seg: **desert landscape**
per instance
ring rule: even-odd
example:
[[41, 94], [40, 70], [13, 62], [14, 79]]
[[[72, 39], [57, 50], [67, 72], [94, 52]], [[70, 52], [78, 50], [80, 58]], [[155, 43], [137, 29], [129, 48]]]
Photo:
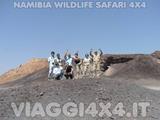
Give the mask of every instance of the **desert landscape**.
[[[48, 64], [47, 59], [37, 58], [32, 59], [16, 68], [11, 70], [4, 74], [0, 76], [0, 120], [159, 120], [160, 118], [160, 56], [160, 52], [158, 51], [151, 54], [119, 54], [115, 55], [111, 54], [104, 54], [102, 60], [103, 58], [103, 73], [100, 78], [85, 78], [74, 80], [58, 80], [48, 81], [47, 74], [48, 76]], [[110, 116], [105, 115], [101, 117], [99, 116], [84, 115], [83, 117], [78, 116], [72, 117], [68, 117], [62, 114], [57, 117], [51, 117], [47, 115], [43, 117], [41, 116], [29, 117], [25, 116], [25, 110], [20, 117], [16, 117], [12, 108], [11, 105], [13, 102], [17, 104], [24, 102], [29, 102], [32, 104], [39, 102], [45, 106], [52, 102], [58, 102], [61, 106], [68, 102], [72, 102], [78, 104], [83, 102], [86, 106], [93, 102], [97, 103], [112, 103], [111, 110], [117, 103], [121, 102], [124, 104], [124, 108], [126, 112], [123, 116], [114, 115]], [[147, 110], [147, 114], [145, 117], [141, 116], [141, 112], [138, 108], [138, 113], [136, 117], [127, 113], [132, 111], [132, 104], [142, 102], [142, 101], [151, 103]]]

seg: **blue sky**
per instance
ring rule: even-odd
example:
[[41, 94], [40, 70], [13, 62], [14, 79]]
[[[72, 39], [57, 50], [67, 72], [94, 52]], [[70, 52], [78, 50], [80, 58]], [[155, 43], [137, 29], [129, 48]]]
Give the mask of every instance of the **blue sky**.
[[147, 4], [147, 8], [143, 9], [15, 9], [13, 6], [13, 0], [1, 0], [0, 3], [0, 57], [1, 55], [0, 64], [0, 74], [23, 63], [32, 58], [47, 58], [52, 50], [57, 52], [62, 53], [67, 49], [73, 53], [78, 50], [82, 55], [90, 50], [91, 47], [96, 49], [100, 48], [106, 53], [150, 53], [156, 50], [160, 49], [160, 6], [159, 8], [160, 2], [159, 0], [144, 0]]

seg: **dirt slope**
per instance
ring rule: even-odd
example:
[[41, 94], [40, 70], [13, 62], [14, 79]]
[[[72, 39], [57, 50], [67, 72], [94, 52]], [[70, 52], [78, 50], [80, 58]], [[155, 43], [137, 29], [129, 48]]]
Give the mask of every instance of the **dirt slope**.
[[159, 60], [151, 56], [147, 55], [141, 55], [136, 57], [134, 57], [136, 58], [130, 61], [125, 63], [115, 64], [111, 65], [109, 69], [106, 71], [105, 75], [113, 77], [119, 77], [133, 79], [141, 79], [145, 78], [150, 79], [158, 79], [159, 81], [160, 77], [160, 67]]
[[147, 110], [147, 115], [144, 119], [142, 116], [138, 115], [137, 120], [155, 120], [152, 118], [159, 118], [159, 110], [160, 106], [159, 105], [160, 93], [140, 87], [132, 82], [124, 82], [127, 80], [121, 79], [110, 79], [106, 78], [96, 79], [88, 79], [74, 80], [52, 81], [47, 81], [47, 77], [42, 76], [35, 80], [26, 83], [21, 86], [17, 86], [6, 89], [0, 90], [0, 102], [1, 100], [0, 109], [0, 119], [3, 120], [43, 120], [99, 120], [133, 120], [133, 117], [129, 117], [129, 118], [125, 116], [121, 117], [114, 115], [110, 117], [105, 115], [102, 117], [97, 116], [93, 117], [90, 115], [86, 114], [82, 117], [77, 116], [73, 117], [68, 117], [61, 113], [58, 117], [51, 117], [47, 115], [44, 117], [39, 116], [35, 116], [34, 118], [25, 116], [25, 111], [21, 112], [24, 113], [18, 118], [16, 118], [10, 105], [13, 102], [18, 105], [22, 102], [30, 102], [32, 106], [31, 107], [31, 111], [36, 102], [40, 102], [45, 108], [48, 104], [52, 102], [56, 102], [61, 105], [63, 105], [69, 102], [72, 102], [78, 105], [82, 102], [85, 104], [85, 111], [89, 105], [94, 101], [97, 105], [97, 110], [102, 111], [98, 105], [100, 103], [106, 104], [110, 102], [113, 106], [109, 110], [113, 110], [116, 105], [120, 102], [123, 102], [126, 111], [132, 111], [132, 104], [135, 102], [139, 102], [144, 101], [148, 102], [152, 101], [151, 106]]
[[46, 59], [40, 59], [37, 58], [29, 60], [27, 63], [21, 65], [15, 69], [13, 69], [9, 71], [1, 76], [0, 77], [0, 84], [6, 83], [11, 81], [15, 81], [14, 80], [22, 78], [29, 75], [37, 72], [43, 69], [47, 69], [48, 68], [48, 64]]

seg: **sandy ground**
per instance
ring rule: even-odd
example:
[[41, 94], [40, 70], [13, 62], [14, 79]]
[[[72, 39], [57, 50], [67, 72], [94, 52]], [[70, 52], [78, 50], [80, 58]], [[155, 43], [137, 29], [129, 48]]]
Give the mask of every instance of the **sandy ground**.
[[[105, 77], [100, 79], [91, 79], [73, 80], [53, 81], [49, 81], [45, 78], [41, 78], [41, 79], [26, 83], [25, 84], [21, 82], [20, 83], [5, 85], [1, 86], [0, 95], [0, 120], [160, 120], [160, 90], [154, 90], [143, 87], [150, 82], [144, 82], [147, 80], [141, 80], [135, 81], [137, 80], [113, 79]], [[47, 115], [44, 117], [37, 116], [33, 118], [31, 117], [26, 117], [24, 112], [19, 118], [15, 116], [11, 107], [11, 102], [15, 102], [17, 105], [21, 102], [30, 102], [34, 105], [35, 102], [41, 102], [45, 107], [48, 103], [55, 102], [60, 103], [58, 104], [63, 105], [68, 102], [72, 102], [78, 104], [81, 102], [85, 103], [86, 109], [90, 103], [94, 102], [98, 104], [101, 102], [105, 104], [110, 102], [112, 105], [111, 110], [120, 102], [124, 103], [124, 108], [127, 113], [132, 111], [132, 104], [135, 102], [139, 103], [143, 101], [151, 104], [147, 109], [147, 116], [143, 118], [140, 114], [140, 110], [138, 117], [134, 118], [135, 117], [127, 117], [127, 114], [123, 115], [123, 118], [116, 115], [109, 117], [105, 115], [102, 117], [97, 116], [93, 117], [90, 115], [85, 115], [82, 117], [77, 116], [73, 117], [67, 117], [62, 114], [55, 118]], [[155, 80], [155, 84], [160, 84], [159, 82]], [[100, 113], [101, 109], [97, 108]], [[141, 83], [146, 83], [145, 85]]]

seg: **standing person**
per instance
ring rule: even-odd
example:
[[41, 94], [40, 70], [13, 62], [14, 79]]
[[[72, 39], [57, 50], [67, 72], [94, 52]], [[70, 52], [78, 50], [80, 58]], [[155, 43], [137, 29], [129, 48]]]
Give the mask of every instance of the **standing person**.
[[90, 75], [90, 74], [91, 69], [90, 71], [91, 64], [91, 59], [89, 55], [90, 54], [85, 54], [85, 58], [83, 60], [83, 76]]
[[70, 55], [67, 51], [64, 56], [65, 61], [67, 65], [72, 66], [73, 60], [71, 56], [71, 53]]
[[96, 77], [100, 76], [98, 74], [100, 71], [101, 59], [101, 55], [102, 57], [103, 53], [101, 49], [98, 49], [99, 51], [100, 52], [96, 51], [93, 52], [93, 50], [91, 48], [90, 55], [92, 57], [93, 61], [93, 68], [94, 76], [98, 76]]
[[82, 63], [80, 58], [78, 54], [78, 52], [74, 54], [76, 55], [73, 56], [73, 62], [75, 63], [76, 75], [76, 79], [79, 79], [80, 78], [81, 70], [81, 63]]
[[52, 78], [51, 77], [52, 72], [53, 70], [55, 59], [55, 52], [53, 51], [52, 50], [51, 55], [48, 59], [49, 66], [49, 70], [48, 79]]
[[57, 61], [61, 69], [63, 69], [62, 61], [61, 57], [59, 53], [57, 53], [56, 57], [56, 61]]
[[67, 53], [69, 52], [67, 51], [64, 56], [66, 66], [65, 64], [65, 76], [67, 79], [70, 78], [72, 79], [74, 77], [73, 74], [73, 67], [72, 62], [73, 64], [73, 57], [72, 59], [71, 54]]

